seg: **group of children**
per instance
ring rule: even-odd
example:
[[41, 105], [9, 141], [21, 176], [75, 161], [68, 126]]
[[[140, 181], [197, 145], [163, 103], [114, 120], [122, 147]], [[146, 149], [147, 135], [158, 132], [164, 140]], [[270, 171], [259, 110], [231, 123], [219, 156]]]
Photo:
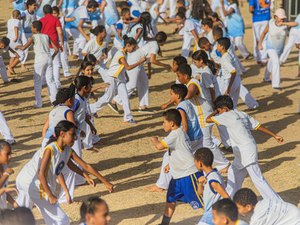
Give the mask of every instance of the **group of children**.
[[[114, 0], [53, 1], [45, 0], [38, 2], [31, 0], [14, 1], [14, 10], [7, 24], [7, 36], [0, 39], [0, 72], [4, 83], [9, 82], [2, 54], [8, 50], [10, 58], [7, 68], [10, 74], [15, 74], [15, 68], [20, 63], [23, 70], [27, 70], [26, 65], [29, 47], [33, 46], [34, 58], [34, 79], [35, 107], [40, 109], [43, 105], [41, 94], [43, 84], [47, 84], [50, 101], [53, 107], [43, 127], [41, 147], [25, 165], [16, 177], [17, 200], [10, 195], [16, 189], [6, 187], [9, 177], [15, 171], [7, 166], [11, 156], [11, 145], [16, 142], [0, 111], [0, 131], [6, 141], [0, 141], [0, 208], [7, 208], [7, 203], [16, 208], [37, 206], [47, 224], [70, 224], [69, 218], [60, 207], [60, 203], [72, 203], [75, 187], [85, 183], [95, 186], [91, 174], [101, 181], [111, 193], [115, 187], [94, 168], [82, 159], [82, 148], [95, 151], [94, 145], [101, 140], [93, 123], [98, 111], [106, 105], [119, 114], [118, 104], [123, 107], [125, 124], [136, 124], [131, 112], [130, 97], [136, 90], [139, 100], [138, 113], [154, 113], [149, 108], [149, 80], [152, 74], [152, 63], [176, 74], [176, 79], [170, 89], [170, 100], [160, 107], [164, 110], [175, 104], [176, 109], [168, 109], [163, 114], [163, 128], [169, 135], [160, 141], [156, 136], [150, 139], [157, 150], [168, 150], [164, 155], [160, 174], [156, 184], [147, 188], [153, 191], [167, 191], [165, 211], [160, 225], [169, 225], [178, 201], [190, 204], [193, 209], [204, 208], [204, 213], [198, 224], [203, 225], [247, 224], [238, 219], [238, 214], [243, 215], [254, 212], [249, 224], [300, 224], [300, 210], [284, 201], [270, 186], [263, 176], [258, 163], [257, 145], [250, 130], [258, 130], [272, 137], [280, 144], [284, 139], [264, 127], [252, 117], [237, 109], [238, 98], [242, 99], [250, 110], [260, 106], [241, 82], [241, 75], [246, 71], [241, 62], [252, 57], [243, 42], [244, 22], [236, 0], [219, 1], [219, 8], [222, 21], [205, 0], [201, 3], [204, 9], [199, 10], [199, 0], [188, 1], [178, 0], [174, 12], [174, 2], [170, 10], [170, 17], [165, 17], [166, 0], [144, 1], [133, 0], [120, 2], [120, 15]], [[272, 88], [280, 88], [280, 64], [285, 61], [293, 45], [300, 46], [299, 33], [299, 15], [295, 22], [285, 22], [286, 17], [284, 9], [277, 9], [273, 17], [266, 26], [257, 45], [260, 51], [266, 50], [268, 59], [264, 81], [269, 82], [272, 73]], [[156, 27], [159, 20], [165, 23], [176, 22], [175, 32], [183, 38], [181, 55], [173, 57], [172, 66], [156, 59], [162, 52], [161, 48], [167, 41], [167, 34]], [[108, 207], [104, 200], [92, 196], [81, 208], [83, 224], [107, 224], [110, 220]], [[68, 87], [61, 87], [60, 74], [61, 66], [65, 77], [71, 76], [68, 59], [70, 50], [69, 38], [73, 39], [73, 58], [81, 60], [80, 68]], [[264, 200], [259, 202], [251, 190], [241, 188], [247, 173]], [[221, 144], [235, 156], [232, 163], [225, 157], [220, 148]], [[288, 43], [285, 47], [286, 27], [292, 27]], [[213, 125], [217, 126], [221, 141], [212, 134]], [[104, 82], [99, 84], [93, 76], [98, 73]], [[190, 48], [194, 41], [194, 48], [189, 65]], [[241, 53], [242, 61], [235, 54], [236, 48]], [[99, 89], [104, 91], [103, 96], [97, 96]], [[228, 172], [227, 183], [222, 177]], [[0, 217], [6, 218], [4, 211]]]

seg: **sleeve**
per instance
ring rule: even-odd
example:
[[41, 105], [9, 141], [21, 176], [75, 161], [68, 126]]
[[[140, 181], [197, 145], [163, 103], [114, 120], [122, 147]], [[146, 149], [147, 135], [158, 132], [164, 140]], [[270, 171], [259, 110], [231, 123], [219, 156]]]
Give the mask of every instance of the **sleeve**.
[[56, 19], [55, 27], [62, 27], [60, 22], [59, 19]]
[[222, 125], [227, 126], [228, 124], [228, 119], [227, 121], [225, 114], [224, 116], [224, 112], [223, 114], [219, 114], [215, 116], [211, 117], [211, 120], [216, 124], [219, 126]]
[[189, 20], [186, 20], [185, 25], [187, 31], [190, 31], [195, 30], [195, 27], [193, 22]]
[[177, 137], [175, 132], [171, 132], [168, 136], [164, 138], [161, 142], [164, 147], [167, 148], [175, 149], [176, 141]]
[[116, 26], [117, 31], [118, 30], [122, 30], [123, 28], [123, 24], [121, 23], [117, 23]]
[[202, 78], [202, 82], [206, 89], [207, 88], [214, 88], [213, 79], [212, 80], [211, 74], [204, 72], [204, 74], [203, 72], [201, 76]]
[[230, 58], [226, 58], [223, 62], [222, 65], [226, 71], [227, 71], [232, 74], [232, 73], [236, 72], [236, 70], [231, 63], [229, 59]]
[[82, 8], [80, 9], [79, 18], [83, 20], [89, 19], [89, 16], [86, 8]]
[[78, 99], [75, 99], [74, 104], [72, 108], [73, 112], [76, 112], [78, 109], [80, 105], [80, 103]]
[[248, 119], [248, 124], [249, 124], [251, 129], [253, 130], [257, 130], [261, 125], [258, 121], [251, 116], [245, 113], [246, 115], [247, 121]]
[[91, 42], [93, 40], [88, 41], [86, 45], [84, 47], [82, 51], [82, 53], [89, 53], [90, 51]]

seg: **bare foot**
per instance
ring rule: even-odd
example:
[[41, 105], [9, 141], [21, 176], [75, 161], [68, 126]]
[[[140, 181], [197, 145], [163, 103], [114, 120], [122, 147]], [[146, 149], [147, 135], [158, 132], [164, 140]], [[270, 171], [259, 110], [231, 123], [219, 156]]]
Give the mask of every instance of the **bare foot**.
[[27, 67], [23, 64], [21, 64], [21, 72], [25, 72], [29, 71]]
[[99, 151], [99, 149], [93, 147], [91, 148], [86, 149], [84, 150], [95, 152], [93, 153], [98, 153]]
[[9, 66], [7, 66], [7, 69], [10, 74], [11, 75], [15, 75], [16, 74], [14, 70]]
[[163, 192], [166, 190], [159, 187], [156, 185], [150, 185], [152, 186], [147, 186], [145, 189], [151, 192]]

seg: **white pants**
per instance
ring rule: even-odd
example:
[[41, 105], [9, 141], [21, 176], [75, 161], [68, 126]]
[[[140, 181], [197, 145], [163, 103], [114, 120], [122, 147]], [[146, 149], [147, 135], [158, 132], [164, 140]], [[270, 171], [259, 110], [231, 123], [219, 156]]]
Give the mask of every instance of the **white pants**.
[[[267, 60], [266, 48], [264, 47], [263, 50], [259, 50], [258, 47], [258, 43], [260, 39], [261, 35], [263, 32], [268, 23], [268, 21], [261, 21], [259, 22], [254, 22], [253, 25], [253, 41], [254, 39], [253, 48], [253, 54], [256, 59], [256, 61], [261, 62], [266, 62]], [[265, 41], [263, 41], [263, 46], [266, 46], [265, 45]]]
[[0, 132], [5, 140], [10, 143], [14, 142], [14, 138], [9, 128], [4, 116], [2, 112], [0, 110]]
[[289, 38], [280, 57], [280, 62], [282, 63], [286, 62], [287, 59], [290, 53], [290, 52], [297, 42], [300, 36], [300, 29], [298, 29], [292, 28], [289, 33]]
[[0, 56], [0, 71], [1, 77], [3, 81], [4, 83], [5, 81], [5, 83], [9, 81], [8, 78], [6, 67], [4, 63], [3, 58], [4, 57]]
[[239, 36], [241, 37], [230, 37], [231, 41], [231, 43], [238, 48], [241, 54], [244, 59], [249, 56], [250, 53], [249, 52], [243, 42], [243, 36]]
[[42, 79], [45, 78], [47, 83], [49, 95], [50, 95], [50, 101], [52, 102], [56, 100], [57, 88], [55, 84], [53, 76], [52, 62], [51, 58], [46, 61], [35, 64], [34, 65], [34, 80], [35, 100], [35, 104], [40, 107], [42, 106], [42, 98], [41, 94], [42, 90]]
[[73, 48], [73, 55], [77, 55], [79, 59], [83, 59], [82, 51], [85, 46], [86, 42], [86, 41], [85, 37], [81, 34], [79, 30], [74, 28], [69, 28], [71, 29], [66, 29], [67, 32], [70, 37], [71, 35], [74, 41]]
[[260, 170], [258, 163], [254, 163], [242, 169], [238, 169], [233, 165], [230, 166], [228, 173], [228, 180], [226, 190], [230, 197], [232, 198], [237, 191], [241, 188], [244, 180], [247, 175], [248, 173], [253, 183], [261, 195], [264, 199], [274, 199], [281, 200], [280, 196], [275, 192], [274, 191], [265, 179]]
[[217, 145], [213, 142], [212, 137], [212, 125], [209, 125], [204, 128], [201, 127], [201, 130], [203, 134], [203, 147], [209, 148], [212, 152], [214, 156], [214, 166], [218, 169], [216, 170], [221, 170], [225, 168], [229, 165], [229, 161], [225, 158], [223, 154]]
[[277, 50], [269, 49], [268, 48], [267, 53], [269, 57], [269, 60], [267, 64], [264, 76], [264, 80], [267, 81], [271, 80], [270, 79], [270, 75], [272, 74], [272, 86], [273, 88], [277, 88], [280, 87], [280, 65], [279, 56], [276, 51]]
[[63, 71], [64, 76], [67, 77], [71, 75], [70, 70], [68, 57], [69, 55], [69, 48], [68, 43], [66, 40], [64, 43], [64, 50], [63, 52], [59, 51], [60, 58]]
[[[30, 36], [31, 38], [32, 34], [33, 33], [28, 33], [22, 32], [22, 43], [24, 46], [27, 42]], [[29, 49], [30, 47], [24, 50], [24, 57], [22, 61], [21, 60], [21, 64], [25, 64], [28, 56]]]
[[[239, 75], [236, 75], [235, 79], [232, 85], [230, 92], [230, 97], [232, 98], [233, 102], [234, 108], [237, 108], [238, 101], [240, 94], [241, 79]], [[230, 80], [231, 79], [219, 79], [219, 85], [221, 94], [224, 95], [228, 87]]]
[[[52, 62], [53, 72], [54, 81], [57, 88], [60, 88], [61, 87], [60, 76], [60, 69], [61, 65], [60, 52], [58, 52], [54, 58]], [[51, 55], [55, 54], [54, 53], [54, 49], [52, 48], [50, 48]]]
[[[225, 146], [223, 147], [228, 148], [232, 145], [231, 144], [228, 132], [226, 127], [222, 125], [218, 126], [217, 127], [217, 128], [221, 138], [221, 143]], [[214, 143], [216, 143], [215, 140]], [[219, 146], [218, 144], [217, 146]]]
[[[170, 8], [169, 17], [171, 18], [175, 18], [177, 11], [176, 12], [177, 1], [175, 0], [169, 0], [169, 10]], [[164, 12], [164, 14], [167, 10], [167, 6], [168, 0], [164, 0], [163, 4], [162, 5], [159, 10], [160, 12]]]
[[253, 109], [258, 107], [259, 105], [258, 103], [253, 97], [245, 86], [241, 83], [240, 88], [240, 97], [243, 101], [248, 107], [249, 109]]
[[194, 40], [194, 37], [190, 35], [186, 34], [185, 33], [183, 37], [182, 52], [182, 56], [186, 58], [188, 58], [190, 50], [191, 45], [193, 40]]
[[[89, 125], [85, 122], [82, 128], [84, 130], [85, 134], [85, 136], [82, 141], [84, 148], [87, 149], [93, 148], [93, 144], [98, 142], [100, 141], [100, 137], [98, 135], [94, 135], [91, 131], [91, 129]], [[92, 119], [91, 120], [91, 121], [94, 125], [94, 120], [93, 115], [90, 115]]]

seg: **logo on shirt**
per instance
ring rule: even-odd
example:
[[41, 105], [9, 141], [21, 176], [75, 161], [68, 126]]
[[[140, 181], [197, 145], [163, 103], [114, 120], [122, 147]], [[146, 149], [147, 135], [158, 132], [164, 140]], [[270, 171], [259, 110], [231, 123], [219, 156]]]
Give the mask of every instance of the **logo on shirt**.
[[61, 172], [64, 167], [65, 163], [66, 162], [62, 161], [57, 165], [55, 172], [56, 175], [58, 176]]
[[258, 1], [259, 5], [259, 8], [262, 9], [266, 9], [270, 7], [270, 0], [260, 0]]
[[200, 208], [200, 204], [196, 201], [191, 201], [190, 204], [193, 209], [199, 209]]

